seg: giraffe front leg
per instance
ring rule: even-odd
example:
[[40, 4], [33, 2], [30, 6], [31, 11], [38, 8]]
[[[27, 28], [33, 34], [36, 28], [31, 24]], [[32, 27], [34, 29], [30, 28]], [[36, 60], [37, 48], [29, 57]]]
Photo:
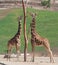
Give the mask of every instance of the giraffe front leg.
[[11, 52], [12, 46], [10, 45], [8, 45], [8, 50], [7, 51], [8, 55], [7, 60], [11, 61], [10, 60]]
[[34, 54], [35, 56], [34, 49], [34, 44], [32, 42], [32, 62], [34, 62]]
[[17, 56], [17, 61], [19, 61], [20, 50], [19, 52], [20, 45], [19, 47], [17, 44], [16, 48]]
[[8, 49], [8, 55], [7, 60], [11, 61], [10, 60], [11, 52], [11, 48], [9, 51]]

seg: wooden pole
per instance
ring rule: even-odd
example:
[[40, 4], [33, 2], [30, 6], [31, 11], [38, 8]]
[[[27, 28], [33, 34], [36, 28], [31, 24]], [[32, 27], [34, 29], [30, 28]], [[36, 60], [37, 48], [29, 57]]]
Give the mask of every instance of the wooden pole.
[[27, 47], [28, 43], [26, 31], [26, 7], [23, 0], [22, 0], [22, 4], [24, 16], [24, 24], [23, 29], [24, 27], [24, 38], [25, 42], [24, 51], [24, 60], [26, 63], [26, 58], [27, 54], [26, 56], [27, 52]]

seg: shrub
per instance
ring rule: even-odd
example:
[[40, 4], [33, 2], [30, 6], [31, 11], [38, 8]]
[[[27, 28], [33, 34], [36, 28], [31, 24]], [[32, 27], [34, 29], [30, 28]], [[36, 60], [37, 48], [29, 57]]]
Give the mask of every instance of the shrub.
[[41, 5], [44, 6], [50, 7], [50, 0], [43, 0], [42, 2], [41, 0]]

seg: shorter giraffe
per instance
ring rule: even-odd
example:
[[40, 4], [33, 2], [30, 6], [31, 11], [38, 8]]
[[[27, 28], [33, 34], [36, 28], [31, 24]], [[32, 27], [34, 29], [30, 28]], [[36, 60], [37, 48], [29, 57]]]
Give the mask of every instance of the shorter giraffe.
[[32, 60], [34, 63], [34, 47], [37, 46], [44, 46], [49, 53], [50, 58], [50, 62], [54, 62], [52, 51], [51, 51], [49, 42], [47, 38], [44, 38], [39, 35], [36, 31], [35, 29], [35, 25], [36, 21], [35, 22], [36, 16], [36, 14], [35, 13], [31, 13], [32, 19], [31, 26], [30, 24], [31, 28], [31, 39], [32, 51]]
[[20, 45], [20, 41], [21, 29], [21, 24], [22, 16], [18, 17], [18, 31], [14, 37], [9, 40], [7, 45], [8, 49], [8, 60], [10, 60], [11, 51], [14, 46], [15, 46], [17, 54], [17, 60], [19, 60], [19, 53], [20, 53], [19, 49], [21, 44]]

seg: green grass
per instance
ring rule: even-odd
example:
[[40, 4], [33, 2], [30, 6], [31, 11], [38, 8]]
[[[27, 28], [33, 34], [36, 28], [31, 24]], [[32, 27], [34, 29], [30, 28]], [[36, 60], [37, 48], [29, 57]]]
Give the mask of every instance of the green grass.
[[[35, 10], [30, 8], [29, 7], [28, 12], [36, 12], [37, 13], [36, 20], [36, 30], [38, 33], [39, 34], [43, 37], [45, 37], [49, 39], [51, 46], [52, 50], [54, 46], [56, 49], [58, 46], [58, 12], [53, 11], [49, 11], [45, 10], [47, 11]], [[6, 53], [7, 47], [7, 43], [9, 39], [10, 39], [16, 34], [18, 25], [17, 18], [19, 15], [23, 15], [23, 13], [22, 9], [13, 9], [6, 15], [8, 16], [3, 17], [5, 18], [0, 19], [0, 53]], [[20, 49], [22, 53], [24, 49], [24, 41], [23, 28], [23, 19], [22, 22], [22, 29], [21, 42], [21, 46]], [[27, 25], [27, 32], [29, 27], [29, 26], [31, 22], [31, 18], [32, 19], [30, 15], [28, 14], [27, 13], [27, 17], [28, 15], [26, 23]], [[41, 47], [36, 47], [36, 49], [35, 47], [36, 51], [41, 51], [45, 50]], [[28, 49], [29, 53], [31, 50], [31, 44], [29, 40]]]

